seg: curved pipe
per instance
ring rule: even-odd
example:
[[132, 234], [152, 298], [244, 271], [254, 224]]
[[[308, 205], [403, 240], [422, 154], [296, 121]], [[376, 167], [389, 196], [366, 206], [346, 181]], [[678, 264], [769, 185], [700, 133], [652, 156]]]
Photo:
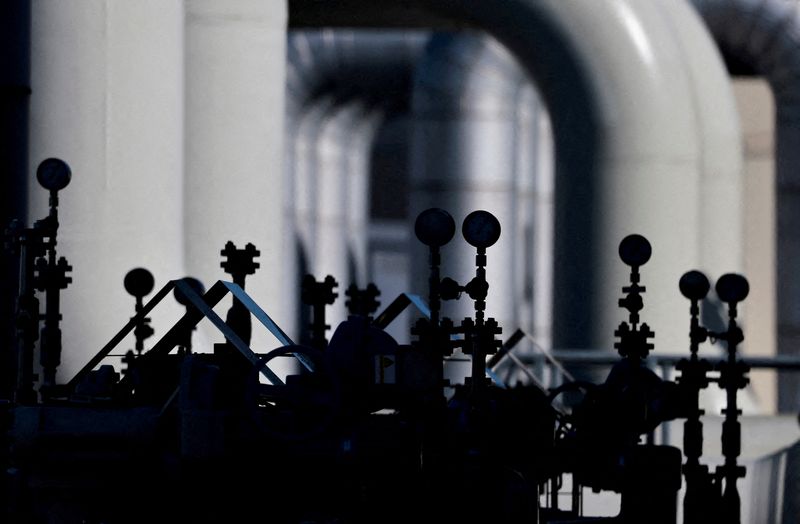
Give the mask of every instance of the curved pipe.
[[[703, 263], [700, 246], [706, 238], [716, 237], [711, 230], [700, 232], [701, 181], [711, 166], [735, 180], [739, 173], [739, 147], [732, 94], [724, 85], [726, 73], [695, 13], [682, 2], [655, 2], [640, 0], [600, 0], [589, 2], [565, 2], [561, 0], [511, 0], [500, 2], [473, 0], [420, 0], [414, 5], [485, 29], [507, 46], [536, 80], [552, 116], [557, 158], [556, 263], [554, 279], [554, 344], [560, 347], [609, 347], [620, 316], [611, 298], [619, 294], [619, 287], [627, 281], [627, 271], [618, 261], [615, 248], [623, 235], [637, 231], [651, 238], [656, 250], [652, 261], [642, 271], [648, 285], [647, 317], [657, 332], [660, 348], [685, 346], [685, 320], [679, 316], [685, 307], [674, 286], [683, 270]], [[709, 116], [698, 109], [698, 101], [716, 96], [720, 122], [717, 127], [705, 120]], [[725, 228], [738, 231], [738, 197], [721, 206], [729, 217]], [[700, 48], [682, 49], [672, 27], [679, 27]], [[719, 144], [705, 154], [714, 158], [704, 158], [697, 143]], [[733, 234], [733, 258], [739, 257], [738, 238]], [[721, 89], [712, 93], [706, 82]]]
[[[357, 101], [336, 107], [320, 125], [320, 132], [316, 147], [315, 181], [317, 186], [316, 211], [316, 236], [314, 242], [313, 262], [312, 266], [314, 275], [319, 279], [332, 274], [339, 284], [337, 291], [339, 298], [328, 310], [328, 318], [333, 327], [347, 318], [345, 304], [345, 291], [352, 281], [348, 262], [350, 250], [347, 231], [349, 196], [347, 191], [348, 147], [350, 134], [357, 128], [363, 109]], [[359, 173], [362, 178], [369, 173]]]
[[[288, 140], [286, 177], [289, 189], [287, 216], [292, 217], [292, 252], [298, 252], [297, 265], [306, 265], [298, 271], [314, 272], [319, 279], [330, 272], [340, 283], [340, 297], [354, 276], [358, 280], [366, 278], [366, 225], [369, 196], [369, 151], [378, 126], [389, 113], [407, 110], [412, 68], [429, 36], [422, 32], [385, 33], [372, 31], [322, 30], [289, 32], [286, 94], [287, 98], [287, 130]], [[343, 320], [343, 297], [332, 310], [332, 321]], [[296, 289], [287, 289], [292, 304], [296, 302]]]
[[[800, 345], [800, 275], [797, 270], [800, 259], [800, 238], [797, 233], [800, 229], [800, 95], [800, 12], [796, 3], [779, 0], [692, 0], [723, 53], [749, 66], [767, 79], [772, 89], [776, 107], [776, 149], [775, 153], [777, 216], [777, 326], [779, 354], [796, 354]], [[779, 411], [796, 411], [800, 380], [797, 376], [779, 376]]]
[[[498, 217], [505, 230], [496, 244], [488, 249], [487, 278], [490, 284], [486, 313], [505, 326], [516, 326], [514, 258], [516, 243], [515, 190], [519, 95], [527, 77], [511, 55], [494, 40], [474, 35], [443, 33], [433, 37], [417, 70], [413, 95], [413, 131], [411, 149], [411, 220], [428, 207], [442, 207], [451, 213], [459, 226], [464, 217], [476, 209], [485, 209]], [[475, 275], [474, 257], [476, 251], [458, 235], [442, 254], [442, 273], [464, 283]], [[412, 251], [414, 288], [423, 293], [427, 288], [427, 255], [423, 246], [414, 240]], [[454, 318], [470, 317], [474, 306], [467, 298], [456, 303], [444, 302], [443, 313]]]
[[347, 165], [345, 169], [346, 183], [346, 192], [348, 198], [346, 228], [349, 264], [352, 274], [353, 281], [363, 288], [370, 281], [368, 254], [368, 227], [370, 216], [370, 199], [371, 185], [370, 168], [372, 148], [385, 117], [383, 110], [365, 108], [344, 147], [347, 152]]
[[355, 98], [391, 109], [405, 106], [410, 92], [411, 71], [428, 38], [427, 32], [392, 32], [361, 30], [290, 31], [287, 45], [287, 107], [290, 118], [303, 112], [307, 106], [322, 95], [335, 95], [339, 101]]

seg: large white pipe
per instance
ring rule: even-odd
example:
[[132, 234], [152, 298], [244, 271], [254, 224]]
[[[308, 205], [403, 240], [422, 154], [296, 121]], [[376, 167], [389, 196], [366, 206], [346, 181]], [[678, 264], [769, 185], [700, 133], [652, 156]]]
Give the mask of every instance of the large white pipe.
[[515, 307], [518, 325], [527, 330], [541, 347], [550, 348], [552, 344], [553, 256], [554, 182], [554, 162], [553, 139], [547, 112], [533, 85], [527, 83], [520, 92], [518, 115], [516, 185], [518, 235], [515, 247]]
[[[287, 183], [290, 187], [294, 237], [297, 247], [299, 265], [306, 266], [301, 271], [314, 273], [318, 279], [331, 272], [340, 283], [338, 303], [329, 311], [332, 323], [344, 319], [345, 289], [353, 277], [363, 287], [367, 274], [367, 241], [366, 226], [369, 210], [369, 157], [373, 140], [384, 115], [404, 106], [410, 90], [411, 69], [427, 38], [423, 32], [386, 32], [339, 30], [294, 31], [289, 34], [287, 56], [287, 127], [292, 145], [291, 151], [292, 165], [286, 171]], [[362, 107], [373, 107], [368, 115]]]
[[368, 231], [370, 215], [370, 193], [371, 157], [373, 145], [380, 127], [384, 120], [384, 112], [377, 109], [365, 108], [347, 142], [344, 146], [347, 153], [347, 165], [345, 169], [347, 202], [346, 206], [347, 222], [346, 228], [348, 256], [351, 260], [355, 279], [354, 283], [363, 288], [370, 280], [368, 257]]
[[[291, 258], [283, 249], [286, 232], [283, 219], [284, 178], [282, 169], [284, 88], [287, 7], [284, 1], [259, 2], [250, 0], [219, 1], [209, 0], [186, 0], [185, 119], [186, 124], [185, 153], [186, 171], [185, 184], [184, 243], [187, 271], [207, 283], [228, 276], [220, 268], [220, 251], [229, 239], [242, 248], [248, 241], [260, 250], [260, 269], [247, 280], [247, 290], [279, 324], [287, 323], [292, 316], [283, 303], [284, 283], [290, 273]], [[253, 346], [263, 352], [279, 343], [262, 329], [253, 329]], [[218, 334], [212, 333], [212, 341], [222, 341]]]
[[[451, 33], [434, 35], [418, 68], [413, 97], [413, 127], [411, 149], [410, 219], [412, 224], [418, 213], [430, 207], [440, 207], [452, 213], [457, 225], [457, 236], [442, 251], [442, 273], [465, 285], [475, 274], [475, 248], [466, 243], [460, 233], [462, 220], [473, 210], [484, 209], [495, 215], [506, 229], [496, 244], [488, 249], [487, 278], [490, 284], [486, 305], [486, 316], [495, 318], [507, 329], [516, 327], [514, 265], [514, 252], [518, 238], [515, 226], [515, 180], [518, 95], [526, 77], [509, 53], [495, 41], [475, 35]], [[416, 289], [424, 294], [428, 281], [426, 248], [414, 239], [412, 252]], [[444, 302], [442, 312], [459, 320], [472, 314], [473, 304], [466, 295], [458, 303]]]
[[314, 240], [314, 255], [313, 272], [319, 280], [329, 275], [333, 276], [339, 284], [337, 291], [339, 298], [328, 310], [327, 318], [334, 327], [347, 318], [345, 303], [345, 292], [351, 281], [348, 247], [348, 212], [349, 198], [347, 194], [349, 161], [347, 148], [351, 134], [359, 123], [363, 109], [357, 102], [334, 108], [320, 125], [315, 168], [317, 189], [316, 202], [316, 236]]
[[[797, 3], [780, 0], [693, 0], [723, 53], [763, 74], [771, 85], [776, 107], [776, 142], [777, 252], [775, 256], [777, 267], [777, 318], [778, 352], [782, 354], [798, 354], [800, 346], [800, 279], [797, 268], [800, 257], [800, 212], [800, 101], [797, 96], [800, 82], [800, 10]], [[779, 377], [778, 408], [782, 411], [797, 411], [800, 388], [800, 378], [791, 374], [784, 374]]]
[[[73, 283], [62, 295], [63, 363], [57, 376], [60, 382], [70, 379], [133, 315], [134, 300], [123, 289], [123, 279], [128, 270], [141, 265], [153, 271], [157, 285], [184, 274], [183, 253], [183, 31], [184, 17], [182, 0], [124, 2], [108, 0], [32, 1], [31, 65], [33, 91], [30, 108], [30, 221], [46, 215], [47, 194], [34, 183], [33, 172], [40, 161], [54, 155], [69, 163], [73, 172], [72, 183], [61, 193], [59, 251], [73, 265]], [[156, 332], [162, 334], [182, 308], [169, 299], [153, 318]]]
[[[656, 331], [659, 348], [672, 352], [686, 347], [685, 301], [676, 290], [676, 282], [687, 268], [708, 265], [701, 254], [700, 244], [725, 232], [701, 230], [701, 186], [709, 164], [736, 179], [740, 163], [732, 94], [724, 84], [725, 70], [696, 15], [682, 1], [600, 0], [589, 2], [566, 2], [559, 0], [511, 0], [504, 2], [433, 0], [418, 4], [439, 14], [478, 25], [506, 45], [537, 81], [553, 120], [557, 157], [556, 266], [554, 278], [554, 344], [560, 347], [611, 347], [614, 328], [625, 315], [616, 308], [616, 299], [629, 274], [617, 257], [617, 244], [626, 234], [637, 232], [649, 237], [654, 247], [653, 258], [642, 272], [648, 290], [644, 317]], [[738, 196], [722, 195], [728, 205], [720, 206], [731, 218], [725, 221], [726, 228], [740, 229], [734, 210], [740, 205]], [[715, 97], [719, 125], [698, 121], [709, 117], [695, 102]], [[695, 44], [691, 50], [683, 48], [675, 27]], [[733, 245], [727, 247], [737, 258], [739, 235], [728, 235]], [[715, 143], [716, 147], [701, 151], [700, 143]]]

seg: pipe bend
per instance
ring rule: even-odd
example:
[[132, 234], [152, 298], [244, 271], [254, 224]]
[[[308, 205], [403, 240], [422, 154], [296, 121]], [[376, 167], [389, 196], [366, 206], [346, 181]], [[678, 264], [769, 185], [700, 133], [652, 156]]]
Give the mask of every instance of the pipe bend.
[[422, 59], [415, 70], [413, 86], [413, 112], [416, 117], [426, 119], [447, 119], [467, 116], [490, 119], [509, 118], [516, 112], [518, 93], [527, 76], [511, 54], [495, 40], [479, 33], [437, 33], [429, 41]]
[[779, 0], [693, 0], [693, 4], [701, 15], [723, 53], [733, 55], [748, 62], [757, 71], [763, 74], [771, 84], [779, 112], [791, 107], [800, 107], [800, 99], [796, 94], [800, 76], [800, 27], [800, 11], [796, 3]]

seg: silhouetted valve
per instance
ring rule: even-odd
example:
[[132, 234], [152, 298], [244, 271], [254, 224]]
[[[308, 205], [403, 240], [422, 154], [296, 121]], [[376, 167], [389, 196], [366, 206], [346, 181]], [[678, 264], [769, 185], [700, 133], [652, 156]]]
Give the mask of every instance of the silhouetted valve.
[[64, 189], [68, 185], [71, 180], [71, 170], [65, 161], [55, 158], [48, 158], [40, 163], [37, 169], [37, 179], [41, 186], [46, 189], [52, 191], [58, 191]]
[[749, 284], [744, 276], [736, 274], [731, 273], [723, 275], [719, 278], [716, 284], [715, 289], [720, 300], [729, 304], [735, 304], [745, 299], [749, 292]]
[[[199, 295], [203, 295], [205, 291], [204, 285], [198, 279], [191, 277], [184, 277], [181, 281], [187, 284], [193, 290]], [[187, 298], [182, 291], [177, 288], [175, 288], [173, 292], [174, 297], [176, 301], [184, 307], [188, 307], [190, 303]]]
[[649, 260], [652, 253], [651, 245], [647, 239], [641, 235], [635, 234], [627, 235], [620, 243], [619, 248], [619, 256], [626, 265], [633, 267], [637, 267], [643, 265]]
[[124, 279], [124, 286], [127, 292], [133, 296], [139, 298], [143, 297], [151, 292], [154, 286], [154, 279], [152, 275], [147, 269], [141, 268], [135, 268], [128, 272]]
[[438, 208], [430, 208], [420, 213], [417, 218], [415, 224], [415, 233], [418, 239], [424, 244], [432, 248], [438, 248], [448, 243], [453, 237], [455, 233], [455, 222], [451, 215], [445, 210]]
[[683, 275], [679, 282], [679, 288], [683, 296], [690, 300], [697, 301], [701, 300], [705, 298], [710, 288], [709, 282], [706, 276], [698, 270], [691, 270]]
[[501, 232], [501, 227], [497, 218], [489, 212], [482, 210], [477, 210], [469, 214], [464, 220], [462, 227], [462, 233], [466, 241], [472, 246], [480, 249], [489, 247], [496, 243], [500, 236]]

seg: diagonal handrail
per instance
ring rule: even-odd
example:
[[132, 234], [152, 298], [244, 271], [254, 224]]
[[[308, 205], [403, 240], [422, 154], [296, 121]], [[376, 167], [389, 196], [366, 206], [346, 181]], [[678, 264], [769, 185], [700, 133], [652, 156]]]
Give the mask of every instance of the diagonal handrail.
[[541, 381], [535, 379], [532, 373], [529, 372], [525, 363], [511, 352], [522, 340], [527, 340], [531, 342], [534, 349], [539, 353], [569, 381], [575, 381], [574, 377], [551, 352], [539, 344], [533, 336], [521, 328], [518, 328], [508, 339], [497, 353], [491, 357], [487, 364], [488, 369], [494, 368], [504, 357], [508, 356], [528, 376], [536, 381], [537, 385], [541, 385]]
[[377, 327], [384, 329], [400, 315], [408, 306], [413, 304], [418, 311], [425, 317], [429, 319], [431, 315], [429, 306], [425, 302], [419, 295], [408, 293], [401, 293], [377, 316], [373, 323]]
[[71, 390], [109, 354], [135, 327], [139, 321], [155, 308], [155, 307], [175, 286], [174, 281], [170, 281], [159, 290], [143, 307], [137, 314], [128, 321], [119, 332], [112, 337], [106, 345], [101, 348], [95, 356], [82, 368], [77, 373], [65, 386]]
[[[182, 333], [192, 329], [204, 318], [208, 318], [226, 339], [230, 343], [254, 366], [259, 366], [260, 371], [272, 384], [283, 385], [283, 381], [267, 366], [260, 366], [260, 358], [225, 322], [213, 309], [227, 294], [231, 294], [242, 303], [249, 312], [284, 346], [294, 345], [293, 341], [263, 309], [237, 284], [223, 281], [218, 281], [208, 290], [202, 296], [183, 280], [171, 280], [133, 317], [123, 327], [65, 386], [72, 391], [135, 327], [137, 322], [155, 308], [173, 289], [177, 289], [184, 295], [191, 306], [181, 318], [158, 340], [154, 346], [140, 357], [149, 359], [168, 354], [178, 345]], [[313, 362], [299, 353], [292, 353], [310, 372], [314, 370]]]

